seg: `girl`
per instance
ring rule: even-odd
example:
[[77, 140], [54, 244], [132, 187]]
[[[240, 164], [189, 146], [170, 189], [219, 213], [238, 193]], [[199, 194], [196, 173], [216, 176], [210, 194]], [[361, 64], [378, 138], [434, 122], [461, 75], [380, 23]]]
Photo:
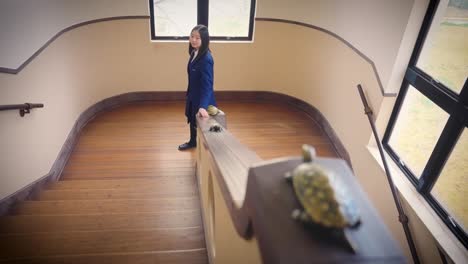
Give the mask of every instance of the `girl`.
[[189, 42], [189, 51], [190, 57], [187, 68], [188, 76], [188, 87], [186, 95], [186, 103], [185, 114], [190, 125], [190, 140], [177, 148], [180, 150], [185, 150], [196, 147], [196, 139], [197, 135], [196, 124], [196, 116], [207, 117], [209, 116], [207, 112], [208, 105], [216, 105], [213, 89], [213, 59], [209, 47], [209, 35], [208, 28], [203, 25], [196, 25], [191, 32]]

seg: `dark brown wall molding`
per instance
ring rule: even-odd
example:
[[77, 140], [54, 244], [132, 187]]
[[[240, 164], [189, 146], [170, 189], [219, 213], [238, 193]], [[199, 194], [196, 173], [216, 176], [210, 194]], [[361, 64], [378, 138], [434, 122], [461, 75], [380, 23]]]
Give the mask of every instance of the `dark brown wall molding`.
[[81, 114], [68, 136], [55, 162], [52, 167], [51, 172], [55, 172], [52, 179], [54, 181], [58, 181], [76, 143], [82, 130], [86, 125], [90, 121], [100, 113], [103, 112], [108, 111], [121, 106], [132, 103], [167, 101], [180, 101], [185, 99], [185, 92], [166, 92], [132, 92], [110, 97], [99, 102], [89, 108]]
[[[263, 101], [286, 104], [292, 107], [300, 109], [310, 116], [319, 126], [329, 138], [338, 156], [346, 161], [352, 169], [351, 161], [348, 153], [331, 126], [319, 110], [306, 102], [294, 97], [287, 95], [273, 92], [257, 91], [221, 91], [216, 93], [217, 100], [230, 100], [254, 102]], [[229, 113], [227, 113], [227, 119], [229, 119]]]
[[90, 107], [81, 114], [75, 123], [61, 149], [49, 173], [41, 178], [0, 201], [0, 216], [8, 214], [13, 206], [16, 202], [25, 200], [30, 198], [47, 183], [59, 180], [63, 170], [68, 161], [71, 154], [76, 144], [82, 130], [86, 125], [90, 121], [100, 113], [128, 104], [133, 103], [167, 101], [178, 101], [185, 100], [185, 92], [179, 91], [181, 92], [132, 92], [111, 97], [103, 100]]
[[84, 26], [90, 24], [108, 21], [114, 20], [133, 19], [149, 19], [149, 16], [120, 16], [116, 17], [111, 17], [98, 19], [87, 21], [81, 23], [75, 24], [62, 30], [55, 35], [49, 40], [30, 57], [17, 68], [16, 69], [4, 67], [0, 67], [0, 73], [17, 74], [33, 60], [46, 48], [56, 39], [63, 34], [78, 27]]
[[[301, 26], [321, 31], [334, 37], [342, 42], [357, 53], [361, 57], [369, 63], [372, 67], [380, 88], [381, 92], [384, 97], [395, 97], [397, 93], [386, 93], [383, 88], [380, 77], [378, 73], [374, 62], [350, 43], [343, 38], [336, 34], [330, 31], [320, 27], [305, 23], [291, 20], [280, 19], [274, 18], [255, 18], [256, 21], [260, 21], [275, 22], [292, 24]], [[134, 19], [149, 19], [149, 16], [119, 16], [117, 17], [111, 17], [92, 20], [76, 24], [71, 26], [64, 29], [59, 32], [48, 41], [38, 50], [22, 64], [16, 69], [8, 68], [4, 67], [0, 67], [0, 73], [17, 74], [34, 59], [47, 47], [56, 39], [64, 33], [76, 28], [90, 24], [102, 22], [115, 20]]]
[[11, 209], [13, 208], [14, 204], [20, 201], [26, 200], [33, 196], [39, 190], [45, 185], [52, 180], [54, 172], [51, 172], [37, 180], [18, 191], [0, 200], [0, 216], [4, 216], [9, 214]]
[[[15, 202], [25, 200], [30, 198], [48, 182], [58, 181], [67, 162], [77, 142], [81, 132], [88, 122], [101, 113], [130, 103], [154, 102], [181, 101], [185, 100], [185, 91], [177, 91], [173, 92], [165, 91], [155, 92], [132, 92], [110, 97], [99, 102], [90, 107], [81, 114], [75, 123], [61, 149], [49, 173], [36, 181], [0, 201], [0, 216], [8, 214]], [[216, 96], [219, 101], [225, 100], [250, 101], [256, 102], [261, 101], [272, 102], [286, 104], [292, 107], [298, 108], [308, 114], [313, 120], [317, 122], [330, 139], [338, 155], [347, 162], [351, 166], [349, 155], [333, 129], [325, 118], [316, 108], [301, 100], [284, 94], [260, 91], [216, 91]], [[222, 123], [226, 120], [218, 120]], [[229, 112], [226, 117], [229, 118]]]
[[381, 92], [384, 97], [394, 97], [398, 94], [394, 93], [385, 93], [381, 80], [374, 62], [363, 53], [346, 40], [335, 33], [323, 28], [313, 25], [301, 22], [290, 20], [281, 19], [273, 18], [257, 18], [254, 20], [259, 21], [277, 22], [297, 25], [317, 30], [325, 33], [337, 39], [342, 42], [354, 51], [361, 57], [369, 63], [372, 67], [380, 88]]

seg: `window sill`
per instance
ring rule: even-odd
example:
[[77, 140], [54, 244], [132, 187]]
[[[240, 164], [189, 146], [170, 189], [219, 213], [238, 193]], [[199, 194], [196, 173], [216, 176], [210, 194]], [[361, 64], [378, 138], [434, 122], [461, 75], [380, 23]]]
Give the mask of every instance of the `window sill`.
[[[424, 224], [435, 240], [438, 245], [454, 263], [465, 263], [468, 258], [467, 250], [464, 247], [426, 201], [416, 190], [403, 173], [390, 157], [385, 153], [391, 175], [395, 185], [399, 192], [408, 203], [411, 208], [414, 212]], [[385, 173], [382, 161], [377, 147], [370, 145], [367, 147], [370, 153], [381, 167], [383, 173]], [[417, 238], [414, 238], [416, 245], [417, 243]]]

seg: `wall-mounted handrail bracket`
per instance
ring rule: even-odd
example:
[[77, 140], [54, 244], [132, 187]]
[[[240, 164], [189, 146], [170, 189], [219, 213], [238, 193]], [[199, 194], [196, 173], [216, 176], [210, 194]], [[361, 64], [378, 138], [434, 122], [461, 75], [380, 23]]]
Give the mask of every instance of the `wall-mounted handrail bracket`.
[[[23, 109], [19, 109], [20, 116], [23, 117], [24, 117], [25, 114], [29, 114], [30, 112], [30, 108], [21, 108]], [[26, 105], [30, 106], [29, 105], [29, 104], [26, 103]]]
[[44, 106], [44, 104], [39, 104], [27, 103], [23, 103], [25, 104], [9, 105], [0, 105], [0, 111], [3, 110], [19, 110], [19, 113], [21, 117], [24, 117], [25, 114], [29, 114], [31, 109], [36, 108], [43, 108]]

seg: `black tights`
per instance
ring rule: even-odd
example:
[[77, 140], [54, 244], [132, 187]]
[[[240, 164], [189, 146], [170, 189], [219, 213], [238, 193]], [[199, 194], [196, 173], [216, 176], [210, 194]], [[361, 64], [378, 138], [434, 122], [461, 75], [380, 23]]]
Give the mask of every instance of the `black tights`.
[[197, 129], [196, 124], [197, 123], [193, 122], [188, 123], [190, 124], [190, 139], [189, 144], [194, 145], [196, 145], [197, 135]]

